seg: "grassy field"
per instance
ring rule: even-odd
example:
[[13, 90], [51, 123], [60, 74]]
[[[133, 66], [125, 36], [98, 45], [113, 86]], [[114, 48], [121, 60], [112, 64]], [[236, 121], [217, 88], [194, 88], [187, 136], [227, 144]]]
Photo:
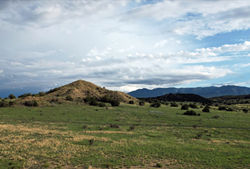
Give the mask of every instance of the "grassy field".
[[159, 108], [151, 108], [148, 104], [141, 106], [122, 104], [118, 107], [113, 107], [105, 108], [82, 105], [57, 105], [52, 107], [22, 108], [1, 108], [0, 111], [0, 168], [29, 168], [33, 169], [48, 168], [150, 168], [221, 168], [225, 169], [244, 168], [250, 168], [250, 114], [240, 111], [236, 112], [222, 111], [217, 110], [219, 107], [212, 107], [209, 114], [202, 112], [202, 109], [189, 109], [201, 114], [201, 116], [186, 116], [182, 114], [186, 111], [180, 109], [180, 107], [171, 107], [163, 105]]

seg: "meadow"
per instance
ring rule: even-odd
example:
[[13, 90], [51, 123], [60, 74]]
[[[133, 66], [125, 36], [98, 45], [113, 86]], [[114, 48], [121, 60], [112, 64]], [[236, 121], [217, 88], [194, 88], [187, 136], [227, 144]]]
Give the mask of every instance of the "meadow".
[[218, 107], [212, 106], [209, 113], [202, 112], [202, 108], [194, 109], [189, 109], [201, 114], [200, 116], [192, 116], [182, 115], [185, 111], [178, 107], [173, 107], [162, 105], [158, 108], [150, 107], [148, 103], [144, 106], [126, 104], [124, 103], [117, 107], [96, 107], [72, 102], [72, 104], [40, 107], [1, 108], [0, 111], [0, 168], [14, 168], [12, 169], [23, 168], [37, 169], [44, 168], [153, 168], [221, 168], [225, 169], [236, 168], [250, 168], [250, 114], [239, 111], [219, 111]]

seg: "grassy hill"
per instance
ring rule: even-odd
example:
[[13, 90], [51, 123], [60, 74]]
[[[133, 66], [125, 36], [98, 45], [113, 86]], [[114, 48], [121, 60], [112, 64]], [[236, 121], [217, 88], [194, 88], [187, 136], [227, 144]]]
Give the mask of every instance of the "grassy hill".
[[[82, 80], [78, 80], [76, 81], [71, 83], [63, 86], [52, 89], [49, 91], [45, 93], [33, 94], [27, 94], [21, 95], [18, 99], [6, 100], [6, 102], [13, 102], [13, 105], [25, 105], [26, 103], [31, 104], [38, 103], [38, 105], [45, 106], [56, 104], [72, 103], [72, 101], [76, 103], [83, 103], [85, 98], [88, 96], [92, 98], [96, 98], [94, 99], [100, 102], [102, 97], [107, 96], [112, 99], [127, 103], [132, 100], [136, 103], [139, 100], [127, 94], [122, 92], [109, 90], [103, 87], [98, 86], [90, 82], [89, 82]], [[72, 98], [72, 100], [68, 100], [67, 97]]]
[[88, 82], [83, 80], [79, 80], [61, 87], [57, 88], [51, 90], [46, 93], [46, 97], [63, 97], [70, 96], [75, 99], [79, 99], [84, 98], [88, 96], [94, 97], [98, 100], [102, 99], [100, 98], [106, 95], [109, 96], [114, 99], [118, 100], [122, 102], [127, 102], [131, 100], [132, 100], [136, 101], [137, 99], [127, 94], [122, 92], [109, 90], [103, 87], [98, 86], [90, 82]]

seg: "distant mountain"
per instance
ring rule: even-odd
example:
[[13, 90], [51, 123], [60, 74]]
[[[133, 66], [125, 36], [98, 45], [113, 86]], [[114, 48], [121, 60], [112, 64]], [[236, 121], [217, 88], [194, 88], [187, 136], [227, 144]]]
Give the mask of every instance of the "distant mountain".
[[139, 89], [135, 91], [129, 92], [128, 94], [134, 97], [139, 98], [155, 97], [160, 96], [171, 93], [175, 94], [176, 93], [190, 93], [199, 95], [206, 98], [222, 96], [231, 95], [246, 95], [250, 94], [250, 88], [246, 87], [234, 86], [223, 86], [221, 87], [207, 87], [187, 88], [157, 88], [152, 90], [146, 89]]
[[195, 94], [187, 94], [179, 93], [175, 94], [169, 93], [171, 94], [166, 94], [162, 96], [147, 98], [144, 99], [147, 101], [151, 99], [155, 99], [163, 101], [175, 101], [182, 102], [186, 101], [197, 102], [204, 103], [208, 104], [212, 102], [211, 100], [200, 96]]

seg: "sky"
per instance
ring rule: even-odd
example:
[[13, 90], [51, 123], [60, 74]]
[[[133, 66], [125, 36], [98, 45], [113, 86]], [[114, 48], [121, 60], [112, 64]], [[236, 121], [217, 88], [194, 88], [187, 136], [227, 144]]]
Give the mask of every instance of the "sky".
[[0, 0], [0, 97], [5, 97], [12, 93], [17, 96], [26, 93], [36, 93], [64, 85], [80, 79], [88, 81], [107, 89], [128, 92], [142, 88], [189, 87], [199, 87], [233, 85], [250, 87], [250, 0], [157, 0], [153, 1], [141, 0], [57, 0]]

